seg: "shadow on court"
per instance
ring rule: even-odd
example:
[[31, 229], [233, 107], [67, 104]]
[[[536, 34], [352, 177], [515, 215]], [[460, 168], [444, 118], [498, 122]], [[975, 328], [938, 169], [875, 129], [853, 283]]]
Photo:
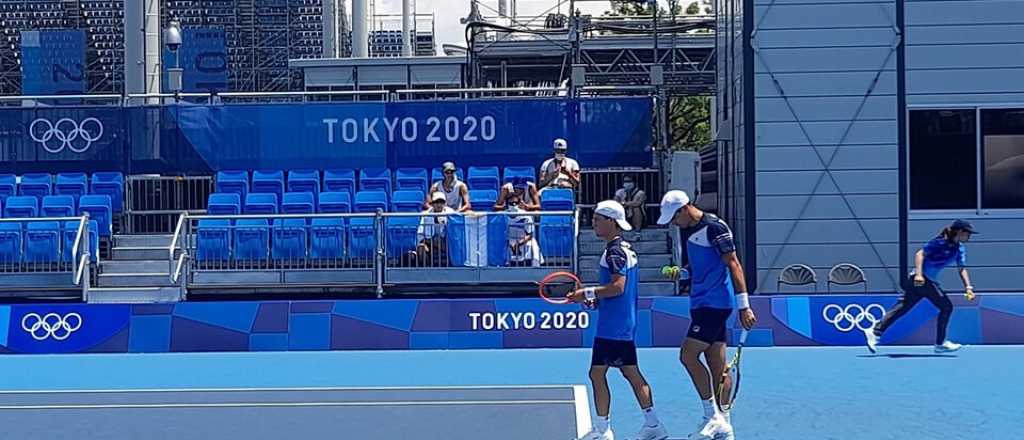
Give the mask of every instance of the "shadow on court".
[[864, 358], [888, 358], [897, 359], [930, 358], [957, 358], [957, 355], [949, 354], [932, 354], [910, 353], [886, 353], [884, 354], [867, 354], [857, 355], [857, 357]]

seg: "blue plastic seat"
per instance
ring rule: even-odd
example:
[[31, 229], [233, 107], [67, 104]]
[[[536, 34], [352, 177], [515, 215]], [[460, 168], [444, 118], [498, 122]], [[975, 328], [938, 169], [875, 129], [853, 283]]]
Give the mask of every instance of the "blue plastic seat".
[[389, 257], [395, 258], [415, 249], [417, 245], [417, 235], [420, 219], [419, 217], [395, 217], [386, 219], [387, 253]]
[[17, 179], [15, 175], [11, 174], [0, 174], [0, 202], [3, 202], [6, 198], [17, 195]]
[[348, 230], [348, 253], [351, 258], [367, 261], [371, 261], [375, 254], [376, 248], [376, 241], [374, 224], [375, 218], [362, 218], [351, 218]]
[[288, 173], [287, 192], [310, 192], [314, 197], [315, 204], [315, 197], [321, 192], [320, 173], [316, 170], [293, 170]]
[[237, 261], [259, 261], [266, 260], [269, 255], [269, 247], [270, 229], [266, 219], [240, 219], [235, 224], [233, 237], [234, 245], [234, 259]]
[[90, 184], [90, 194], [96, 194], [107, 195], [111, 197], [112, 208], [115, 213], [119, 213], [123, 212], [124, 200], [124, 190], [125, 182], [124, 175], [120, 172], [97, 172], [92, 174], [92, 178]]
[[[66, 262], [72, 262], [74, 256], [74, 247], [81, 221], [68, 221], [63, 224], [63, 242], [61, 256], [61, 261]], [[99, 228], [96, 220], [90, 220], [87, 226], [87, 230], [83, 237], [88, 236], [90, 253], [90, 261], [94, 263], [98, 261], [99, 253]]]
[[[443, 169], [439, 167], [432, 169], [430, 182], [433, 183], [440, 181], [444, 179]], [[462, 168], [456, 168], [456, 177], [460, 180], [464, 180], [464, 173]]]
[[314, 218], [310, 230], [310, 250], [309, 257], [315, 259], [340, 259], [346, 256], [345, 238], [346, 234], [346, 228], [344, 218]]
[[418, 190], [425, 193], [429, 186], [427, 171], [425, 168], [398, 168], [395, 174], [396, 192], [400, 190]]
[[419, 190], [398, 190], [393, 194], [392, 205], [392, 211], [397, 212], [420, 212], [423, 208], [424, 192]]
[[60, 223], [55, 221], [45, 221], [43, 222], [31, 222], [26, 225], [24, 236], [24, 261], [30, 263], [55, 263], [59, 261], [60, 255], [59, 255], [61, 239]]
[[541, 191], [540, 198], [541, 210], [546, 211], [569, 210], [575, 210], [574, 194], [572, 190], [559, 188], [551, 188]]
[[212, 193], [209, 198], [207, 208], [207, 213], [211, 215], [237, 215], [241, 214], [241, 206], [239, 194], [235, 193]]
[[281, 206], [281, 213], [286, 214], [311, 214], [315, 212], [314, 194], [310, 192], [289, 192], [284, 194]]
[[251, 193], [271, 193], [276, 195], [279, 201], [283, 195], [285, 186], [284, 172], [276, 169], [271, 171], [254, 171], [252, 177]]
[[318, 212], [325, 213], [348, 213], [352, 211], [351, 197], [349, 192], [325, 192], [320, 194], [318, 208]]
[[275, 194], [267, 193], [251, 193], [245, 198], [244, 213], [247, 214], [278, 214], [278, 209], [277, 197]]
[[227, 171], [219, 171], [216, 175], [215, 190], [219, 193], [239, 193], [240, 199], [244, 199], [250, 191], [249, 176], [248, 172], [243, 170], [229, 170]]
[[494, 211], [494, 206], [497, 200], [498, 192], [494, 190], [475, 190], [468, 190], [470, 202], [472, 205], [474, 211], [489, 212]]
[[39, 200], [34, 196], [14, 196], [7, 199], [3, 209], [4, 218], [29, 218], [38, 216], [39, 209], [38, 206]]
[[298, 260], [306, 258], [306, 253], [308, 238], [308, 227], [305, 219], [291, 218], [286, 219], [275, 219], [272, 233], [273, 237], [272, 242], [272, 255], [275, 260]]
[[378, 209], [384, 211], [388, 210], [387, 194], [384, 191], [369, 190], [357, 192], [355, 196], [354, 212], [376, 212]]
[[98, 221], [99, 233], [100, 237], [110, 237], [112, 232], [112, 215], [111, 200], [108, 195], [84, 195], [79, 200], [78, 214], [82, 215], [87, 212], [92, 220]]
[[21, 262], [22, 256], [22, 224], [19, 222], [0, 222], [0, 264], [12, 264]]
[[75, 204], [75, 197], [68, 195], [54, 195], [44, 197], [41, 205], [40, 216], [45, 217], [69, 217], [74, 216], [77, 210]]
[[330, 169], [325, 171], [324, 176], [324, 184], [323, 191], [338, 192], [347, 192], [353, 195], [356, 191], [356, 178], [355, 171], [351, 169]]
[[23, 196], [32, 196], [40, 199], [44, 196], [52, 194], [52, 178], [50, 174], [36, 173], [22, 175], [18, 193]]
[[467, 183], [470, 189], [481, 190], [492, 190], [496, 191], [500, 189], [499, 176], [499, 172], [498, 167], [470, 167], [468, 171], [468, 176]]
[[540, 220], [539, 237], [539, 245], [541, 249], [541, 254], [547, 257], [571, 257], [573, 252], [573, 229], [572, 218], [568, 216], [541, 216]]
[[359, 187], [360, 191], [378, 190], [382, 191], [386, 194], [392, 193], [392, 178], [391, 171], [386, 168], [365, 168], [360, 170], [359, 181]]
[[69, 195], [78, 197], [87, 193], [87, 187], [88, 179], [85, 173], [61, 173], [56, 176], [55, 192], [53, 193], [60, 195]]
[[231, 224], [230, 220], [224, 219], [203, 219], [198, 222], [197, 227], [197, 236], [196, 241], [197, 253], [196, 257], [197, 261], [226, 261], [230, 259], [231, 253]]
[[531, 182], [536, 183], [536, 171], [533, 167], [525, 166], [510, 166], [504, 168], [502, 184], [512, 182], [515, 177], [522, 177]]

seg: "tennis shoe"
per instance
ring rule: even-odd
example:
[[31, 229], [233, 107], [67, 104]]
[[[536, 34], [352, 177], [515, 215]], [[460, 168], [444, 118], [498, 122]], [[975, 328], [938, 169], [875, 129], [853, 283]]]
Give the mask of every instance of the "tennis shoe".
[[719, 438], [731, 435], [732, 431], [732, 427], [721, 414], [715, 414], [703, 425], [699, 431], [694, 433], [689, 436], [689, 440], [706, 440]]
[[873, 328], [863, 329], [865, 335], [867, 347], [871, 353], [877, 353], [877, 347], [879, 339], [879, 335], [876, 335]]
[[650, 426], [644, 425], [634, 438], [637, 440], [664, 440], [670, 436], [663, 424], [659, 423], [657, 426]]
[[935, 353], [949, 353], [957, 351], [961, 349], [963, 345], [947, 340], [940, 345], [936, 345], [934, 348]]
[[602, 432], [595, 427], [593, 429], [578, 440], [614, 440], [614, 435], [612, 429], [610, 428], [606, 431]]

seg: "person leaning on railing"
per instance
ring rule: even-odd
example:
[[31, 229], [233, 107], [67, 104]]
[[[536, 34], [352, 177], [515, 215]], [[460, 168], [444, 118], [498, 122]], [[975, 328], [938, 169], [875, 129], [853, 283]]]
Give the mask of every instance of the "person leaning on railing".
[[[426, 215], [421, 217], [417, 232], [417, 249], [413, 252], [415, 260], [422, 263], [428, 261], [440, 263], [447, 255], [446, 229], [448, 216], [434, 216]], [[422, 212], [425, 214], [453, 214], [457, 212], [447, 205], [447, 198], [444, 192], [436, 191], [431, 194], [430, 201], [430, 208]]]
[[554, 139], [553, 148], [554, 157], [545, 161], [541, 166], [540, 173], [540, 186], [542, 189], [553, 188], [563, 188], [576, 190], [579, 186], [580, 182], [580, 167], [577, 161], [566, 156], [567, 148], [567, 142], [563, 139]]
[[[510, 259], [513, 266], [527, 266], [538, 267], [543, 264], [543, 260], [538, 243], [535, 237], [535, 222], [532, 215], [514, 215], [509, 217], [508, 230], [508, 240], [510, 251]], [[507, 198], [507, 212], [513, 213], [526, 212], [520, 195], [513, 193]]]

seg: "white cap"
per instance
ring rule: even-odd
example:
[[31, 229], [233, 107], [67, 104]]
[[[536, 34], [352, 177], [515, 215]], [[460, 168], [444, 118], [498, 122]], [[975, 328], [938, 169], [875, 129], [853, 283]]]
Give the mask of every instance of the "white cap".
[[431, 202], [438, 201], [438, 200], [442, 201], [446, 201], [446, 196], [444, 193], [439, 191], [436, 191], [432, 193], [431, 198]]
[[566, 150], [567, 148], [567, 143], [564, 139], [560, 138], [556, 138], [553, 143], [553, 146], [555, 150]]
[[657, 222], [658, 224], [663, 225], [668, 224], [672, 219], [677, 211], [684, 206], [690, 203], [690, 198], [684, 191], [678, 190], [672, 190], [665, 193], [661, 201], [660, 208], [660, 216]]
[[598, 203], [595, 209], [595, 213], [608, 218], [615, 220], [616, 222], [622, 230], [628, 231], [632, 230], [632, 227], [626, 219], [625, 210], [621, 204], [612, 200], [608, 200]]

